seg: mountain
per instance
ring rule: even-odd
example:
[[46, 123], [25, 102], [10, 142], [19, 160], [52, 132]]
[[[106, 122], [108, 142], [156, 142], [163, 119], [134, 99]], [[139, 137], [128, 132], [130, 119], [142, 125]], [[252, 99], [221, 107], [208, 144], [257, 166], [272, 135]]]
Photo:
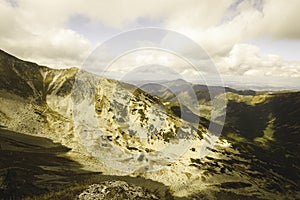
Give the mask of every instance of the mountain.
[[[190, 84], [182, 80], [160, 84], [147, 84], [139, 87], [107, 78], [101, 77], [73, 68], [56, 70], [21, 60], [0, 50], [0, 111], [1, 163], [8, 163], [0, 166], [0, 182], [2, 194], [6, 194], [8, 185], [15, 186], [10, 193], [31, 196], [28, 191], [35, 195], [56, 191], [55, 187], [66, 190], [73, 184], [60, 184], [64, 180], [69, 183], [73, 180], [78, 192], [74, 197], [86, 189], [82, 182], [92, 178], [91, 184], [108, 180], [122, 180], [154, 190], [159, 190], [162, 198], [172, 198], [168, 191], [177, 199], [299, 199], [300, 172], [299, 143], [300, 92], [257, 92], [249, 90], [240, 91], [225, 87], [227, 103], [225, 125], [219, 139], [206, 128], [211, 123], [219, 124], [218, 118], [211, 122], [210, 117], [212, 109], [211, 98], [224, 98], [220, 93], [211, 97], [207, 90], [207, 86]], [[53, 187], [37, 187], [42, 182], [46, 185], [50, 182]], [[190, 92], [195, 92], [197, 99], [191, 98]], [[208, 144], [216, 140], [214, 147]], [[63, 163], [67, 171], [61, 170]], [[180, 102], [180, 97], [188, 100]], [[103, 174], [94, 176], [94, 172]], [[225, 115], [221, 110], [220, 117]], [[37, 162], [30, 162], [35, 158]], [[75, 181], [77, 175], [80, 180]], [[62, 155], [67, 160], [61, 159]]]
[[92, 75], [85, 72], [79, 72], [76, 80], [73, 94], [74, 100], [74, 118], [76, 123], [76, 127], [81, 136], [81, 140], [85, 145], [88, 151], [95, 157], [106, 160], [105, 162], [110, 165], [119, 165], [125, 167], [124, 171], [135, 172], [137, 171], [142, 172], [159, 168], [174, 161], [178, 156], [186, 151], [186, 140], [193, 138], [193, 143], [201, 143], [203, 138], [210, 135], [207, 129], [204, 125], [183, 120], [163, 105], [159, 98], [152, 96], [135, 86], [106, 78], [96, 78]]
[[232, 88], [227, 87], [213, 86], [209, 86], [198, 84], [193, 84], [181, 79], [177, 80], [157, 83], [148, 83], [140, 84], [139, 87], [145, 91], [150, 94], [158, 97], [162, 99], [162, 101], [167, 100], [167, 102], [170, 102], [169, 109], [173, 109], [178, 110], [179, 104], [183, 104], [179, 102], [180, 98], [184, 102], [184, 106], [181, 106], [181, 112], [188, 112], [193, 114], [191, 115], [201, 115], [203, 123], [206, 119], [211, 119], [211, 99], [214, 95], [218, 98], [218, 94], [212, 94], [216, 92], [220, 93], [224, 92], [238, 94], [244, 96], [248, 95], [252, 96], [256, 94], [256, 92], [252, 90], [236, 90]]
[[71, 91], [75, 76], [78, 70], [74, 68], [61, 70], [55, 70], [29, 62], [22, 61], [0, 50], [0, 71], [2, 76], [0, 78], [0, 94], [1, 98], [0, 121], [1, 125], [13, 131], [27, 134], [45, 136], [59, 142], [65, 144], [71, 142], [74, 138], [72, 131], [73, 127], [71, 118], [72, 110], [72, 105], [70, 99]]
[[[239, 182], [231, 182], [220, 184], [220, 188], [242, 188], [252, 194], [252, 198], [271, 198], [266, 194], [261, 196], [250, 189], [256, 185], [265, 188], [264, 192], [285, 193], [286, 197], [276, 197], [291, 199], [298, 197], [300, 181], [299, 173], [300, 159], [299, 154], [300, 148], [299, 144], [300, 138], [299, 130], [300, 126], [299, 120], [300, 116], [300, 92], [257, 92], [249, 90], [244, 90], [240, 91], [229, 88], [225, 88], [227, 101], [226, 116], [226, 121], [221, 137], [231, 144], [231, 148], [227, 149], [222, 152], [217, 149], [212, 149], [213, 153], [220, 155], [213, 157], [207, 157], [210, 161], [204, 161], [200, 159], [192, 160], [194, 166], [200, 169], [211, 170], [211, 173], [222, 174], [221, 179], [236, 172], [244, 181], [248, 179], [251, 184], [250, 185]], [[178, 103], [178, 96], [185, 96], [187, 99], [191, 94], [186, 94], [187, 86], [193, 87], [193, 91], [197, 96], [199, 103], [199, 107], [203, 106], [210, 105], [210, 96], [207, 86], [199, 85], [194, 85], [181, 80], [158, 84], [148, 84], [141, 86], [146, 91], [161, 98], [167, 98], [171, 103], [171, 108]], [[173, 94], [172, 98], [168, 98], [173, 87], [178, 88]], [[181, 107], [188, 110], [189, 105], [189, 101], [185, 101], [186, 105]], [[201, 116], [207, 118], [210, 116], [203, 112], [199, 112]], [[229, 149], [237, 151], [236, 153], [228, 152]], [[288, 196], [295, 191], [295, 195]], [[264, 181], [258, 181], [259, 178]], [[217, 175], [210, 175], [213, 177]], [[235, 169], [236, 166], [239, 170]]]

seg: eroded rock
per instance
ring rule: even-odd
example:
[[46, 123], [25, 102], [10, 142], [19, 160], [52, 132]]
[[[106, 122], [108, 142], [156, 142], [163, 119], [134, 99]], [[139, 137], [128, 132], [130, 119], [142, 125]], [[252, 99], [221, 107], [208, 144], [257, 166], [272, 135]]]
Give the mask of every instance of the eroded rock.
[[127, 200], [137, 199], [142, 200], [151, 199], [155, 200], [156, 199], [160, 199], [154, 194], [148, 191], [141, 187], [133, 185], [131, 185], [123, 181], [107, 181], [97, 184], [90, 185], [89, 188], [84, 191], [80, 194], [78, 195], [77, 200], [93, 200], [97, 199], [106, 200], [121, 200], [129, 199]]

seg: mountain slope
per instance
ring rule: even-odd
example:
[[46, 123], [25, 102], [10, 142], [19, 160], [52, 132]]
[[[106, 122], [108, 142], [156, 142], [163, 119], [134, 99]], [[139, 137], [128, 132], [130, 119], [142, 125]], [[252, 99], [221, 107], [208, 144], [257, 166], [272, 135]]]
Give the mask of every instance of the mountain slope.
[[[134, 177], [140, 176], [157, 181], [169, 186], [175, 196], [191, 198], [210, 199], [220, 198], [227, 199], [296, 199], [300, 196], [299, 185], [299, 130], [300, 96], [299, 92], [269, 93], [237, 90], [226, 88], [227, 106], [227, 117], [223, 133], [219, 140], [212, 134], [207, 131], [211, 109], [210, 97], [205, 87], [199, 85], [193, 86], [201, 112], [199, 113], [189, 107], [189, 102], [179, 106], [176, 99], [181, 95], [189, 97], [182, 89], [182, 82], [176, 82], [172, 90], [177, 89], [171, 94], [167, 87], [163, 88], [157, 87], [140, 88], [113, 80], [95, 76], [75, 68], [56, 70], [23, 61], [1, 51], [0, 56], [0, 104], [0, 125], [7, 130], [49, 138], [71, 149], [67, 154], [73, 159], [82, 164], [85, 169], [102, 172], [108, 175], [121, 175], [128, 174]], [[212, 148], [208, 143], [217, 139], [216, 145]], [[11, 160], [7, 153], [2, 159]], [[190, 118], [181, 119], [183, 113]], [[152, 94], [151, 90], [163, 95]], [[183, 143], [188, 138], [189, 143]], [[121, 169], [126, 172], [121, 172], [116, 169]], [[195, 119], [199, 118], [200, 124]], [[217, 95], [213, 98], [221, 98]]]
[[[195, 195], [205, 198], [210, 193], [214, 193], [211, 197], [220, 195], [220, 198], [228, 195], [228, 198], [237, 198], [246, 199], [250, 198], [246, 196], [234, 197], [240, 191], [246, 191], [251, 198], [255, 198], [270, 199], [274, 198], [283, 199], [294, 199], [299, 197], [299, 191], [300, 179], [299, 174], [300, 158], [298, 153], [300, 150], [299, 142], [300, 138], [299, 130], [300, 126], [300, 92], [267, 92], [239, 91], [229, 88], [225, 88], [227, 101], [226, 120], [223, 132], [220, 138], [225, 140], [230, 144], [230, 148], [220, 149], [216, 146], [206, 158], [202, 159], [191, 159], [194, 167], [204, 171], [205, 176], [205, 180], [201, 182], [203, 188], [206, 183], [214, 183], [214, 188], [213, 186], [203, 189], [205, 195]], [[147, 91], [162, 98], [167, 98], [174, 103], [171, 106], [176, 105], [176, 96], [173, 92], [173, 98], [170, 99], [172, 87], [179, 88], [176, 95], [184, 95], [184, 87], [177, 84], [188, 84], [181, 81], [174, 81], [177, 83], [169, 82], [161, 86], [157, 84], [149, 84], [142, 86]], [[199, 106], [209, 105], [210, 98], [206, 86], [196, 85], [193, 88], [199, 101]], [[203, 117], [209, 116], [204, 112], [200, 112]], [[189, 102], [185, 105], [180, 106], [184, 108], [189, 106]]]
[[0, 71], [2, 75], [0, 78], [0, 100], [1, 104], [0, 113], [1, 125], [9, 129], [17, 132], [35, 135], [42, 135], [64, 144], [70, 143], [74, 143], [73, 124], [71, 117], [72, 113], [72, 106], [70, 97], [75, 75], [78, 70], [74, 68], [59, 70], [54, 70], [46, 67], [40, 66], [34, 63], [23, 61], [0, 50]]

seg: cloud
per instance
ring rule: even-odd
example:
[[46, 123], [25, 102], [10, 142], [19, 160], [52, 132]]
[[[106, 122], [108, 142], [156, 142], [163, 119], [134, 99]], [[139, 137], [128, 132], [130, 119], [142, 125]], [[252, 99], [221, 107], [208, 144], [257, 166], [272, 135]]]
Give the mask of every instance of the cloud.
[[[297, 11], [300, 6], [300, 1], [296, 0], [279, 1], [269, 0], [262, 1], [260, 0], [240, 0], [236, 1], [231, 1], [231, 6], [226, 7], [226, 11], [222, 10], [223, 17], [219, 22], [219, 24], [213, 23], [209, 26], [204, 28], [201, 24], [196, 22], [200, 19], [196, 17], [191, 17], [188, 15], [178, 15], [184, 19], [168, 22], [165, 25], [171, 29], [176, 30], [190, 37], [199, 43], [212, 55], [216, 54], [223, 55], [229, 52], [235, 44], [251, 40], [267, 37], [275, 40], [288, 39], [300, 39], [300, 26], [295, 25], [300, 19], [300, 12]], [[180, 23], [187, 20], [195, 22], [185, 23]], [[207, 16], [203, 16], [203, 19], [208, 19], [209, 13]]]
[[[45, 6], [40, 3], [34, 3], [30, 1], [18, 1], [17, 6], [11, 6], [8, 2], [0, 1], [0, 43], [2, 49], [23, 59], [30, 60], [45, 65], [55, 67], [78, 66], [86, 57], [90, 51], [91, 46], [86, 38], [83, 37], [79, 34], [72, 30], [63, 27], [64, 17], [61, 18], [57, 16], [64, 16], [53, 12], [55, 9], [50, 12], [39, 8]], [[49, 9], [51, 10], [51, 5], [49, 5]], [[32, 7], [29, 5], [35, 5]]]
[[218, 68], [221, 74], [228, 75], [253, 76], [251, 77], [271, 77], [269, 76], [278, 77], [287, 77], [300, 78], [300, 63], [295, 63], [283, 61], [278, 55], [271, 55], [271, 54], [264, 56], [260, 56], [260, 50], [257, 46], [246, 44], [236, 44], [232, 49], [227, 57], [220, 57], [215, 60]]
[[300, 39], [300, 26], [297, 25], [300, 19], [300, 14], [299, 10], [300, 6], [300, 1], [296, 0], [281, 1], [277, 1], [267, 0], [264, 9], [264, 16], [262, 22], [260, 23], [260, 27], [263, 31], [262, 35], [270, 34], [272, 36], [276, 39], [285, 38], [295, 38]]
[[[91, 52], [93, 47], [112, 33], [120, 32], [134, 27], [153, 24], [182, 33], [204, 47], [215, 62], [222, 74], [228, 74], [246, 76], [268, 76], [299, 77], [299, 63], [293, 63], [282, 60], [279, 55], [270, 55], [262, 56], [258, 47], [244, 43], [263, 38], [270, 38], [274, 40], [300, 39], [300, 28], [297, 24], [300, 19], [300, 13], [298, 9], [300, 5], [300, 0], [226, 0], [222, 1], [216, 0], [207, 1], [203, 0], [166, 0], [162, 2], [157, 0], [147, 1], [134, 0], [126, 1], [115, 0], [105, 1], [96, 1], [70, 0], [58, 1], [12, 0], [8, 1], [0, 0], [0, 40], [1, 48], [21, 58], [54, 67], [80, 66]], [[76, 24], [74, 20], [84, 19]], [[173, 66], [180, 66], [179, 62]], [[131, 60], [126, 62], [133, 63]]]

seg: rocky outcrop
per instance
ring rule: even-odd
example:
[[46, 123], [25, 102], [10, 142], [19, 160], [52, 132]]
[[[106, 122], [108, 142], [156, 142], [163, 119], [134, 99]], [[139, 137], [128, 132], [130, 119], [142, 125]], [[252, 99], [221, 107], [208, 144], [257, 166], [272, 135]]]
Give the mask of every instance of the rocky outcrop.
[[77, 200], [92, 200], [96, 199], [107, 200], [134, 200], [132, 199], [141, 200], [156, 200], [160, 199], [159, 197], [152, 193], [138, 186], [129, 184], [123, 181], [107, 181], [98, 184], [94, 184], [89, 186], [89, 188], [82, 192], [82, 193], [78, 195]]

